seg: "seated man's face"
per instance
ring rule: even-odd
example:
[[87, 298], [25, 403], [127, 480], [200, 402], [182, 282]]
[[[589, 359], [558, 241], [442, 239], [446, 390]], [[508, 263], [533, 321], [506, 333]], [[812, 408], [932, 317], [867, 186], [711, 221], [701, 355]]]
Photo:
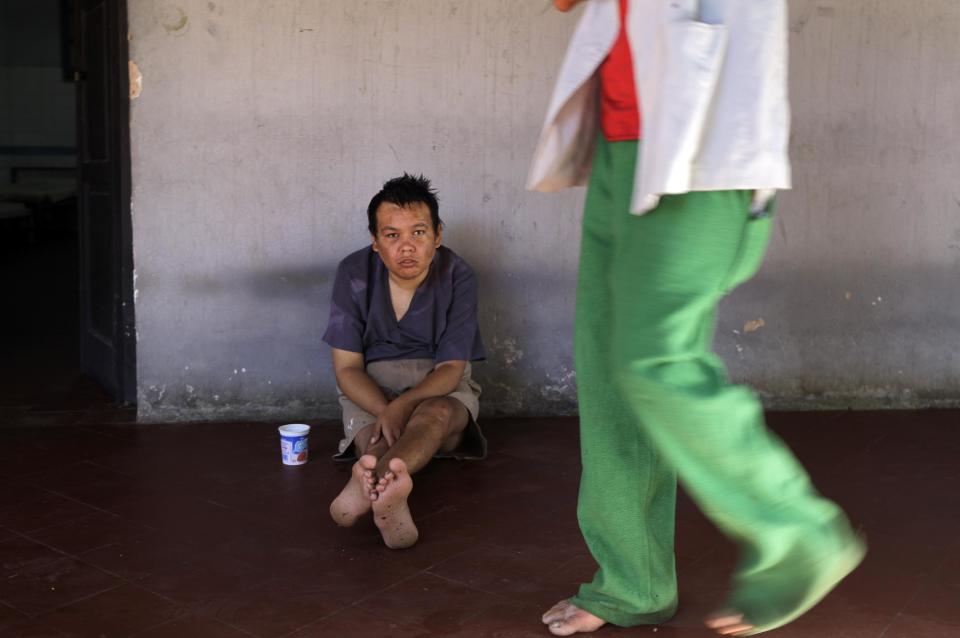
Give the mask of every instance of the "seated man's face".
[[383, 202], [377, 210], [377, 234], [373, 239], [373, 250], [378, 252], [389, 272], [396, 278], [407, 280], [415, 280], [424, 276], [434, 257], [436, 250], [441, 245], [442, 231], [434, 232], [429, 208], [423, 203], [414, 203], [402, 208], [395, 203]]

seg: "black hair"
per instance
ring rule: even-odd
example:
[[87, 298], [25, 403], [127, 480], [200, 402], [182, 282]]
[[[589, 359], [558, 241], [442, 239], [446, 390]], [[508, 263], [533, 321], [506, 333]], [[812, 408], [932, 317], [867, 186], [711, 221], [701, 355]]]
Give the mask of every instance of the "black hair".
[[371, 235], [375, 237], [377, 233], [377, 212], [381, 204], [385, 202], [392, 203], [404, 208], [412, 204], [422, 203], [427, 206], [430, 212], [434, 232], [438, 233], [442, 223], [439, 216], [439, 207], [436, 192], [427, 178], [422, 175], [416, 176], [405, 173], [401, 176], [391, 179], [384, 184], [381, 190], [371, 200], [367, 208], [368, 220], [368, 228]]

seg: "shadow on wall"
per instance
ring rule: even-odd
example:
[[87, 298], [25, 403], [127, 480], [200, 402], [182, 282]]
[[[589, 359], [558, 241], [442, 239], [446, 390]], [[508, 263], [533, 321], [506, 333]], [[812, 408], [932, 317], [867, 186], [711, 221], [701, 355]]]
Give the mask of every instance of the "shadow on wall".
[[[783, 273], [764, 272], [722, 302], [715, 348], [728, 364], [732, 378], [755, 387], [769, 406], [792, 409], [951, 406], [960, 404], [960, 353], [950, 345], [960, 342], [960, 250], [950, 247], [946, 264], [901, 269], [894, 263], [885, 268], [804, 269]], [[455, 240], [448, 242], [474, 266], [480, 285], [480, 321], [489, 359], [475, 368], [476, 379], [484, 387], [483, 414], [570, 414], [576, 412], [576, 384], [572, 356], [575, 274], [526, 262], [496, 245], [477, 243], [483, 228], [459, 223]], [[204, 377], [193, 381], [171, 369], [150, 383], [170, 385], [165, 396], [155, 396], [149, 409], [172, 421], [190, 417], [190, 400], [198, 406], [210, 404], [232, 415], [274, 405], [285, 412], [335, 417], [334, 382], [327, 348], [318, 342], [325, 327], [332, 281], [339, 256], [305, 266], [189, 277], [184, 286], [191, 296], [244, 296], [256, 306], [294, 307], [298, 313], [314, 313], [314, 324], [305, 321], [243, 337], [247, 352], [265, 353], [285, 366], [308, 365], [314, 375], [307, 381], [275, 375], [272, 387], [256, 389], [250, 376], [246, 386], [203, 386]], [[194, 397], [179, 395], [173, 386], [190, 383], [197, 389]], [[237, 335], [227, 335], [220, 349], [239, 348]], [[220, 392], [221, 404], [209, 399]]]
[[274, 301], [286, 298], [297, 299], [311, 298], [326, 295], [328, 300], [337, 262], [284, 268], [275, 268], [262, 271], [244, 272], [232, 271], [219, 274], [203, 273], [191, 273], [185, 276], [183, 282], [183, 291], [206, 296], [216, 296], [232, 294], [239, 290], [248, 291], [258, 298]]
[[[140, 390], [143, 417], [179, 420], [198, 418], [233, 418], [244, 413], [272, 415], [276, 410], [285, 413], [294, 408], [327, 417], [335, 416], [334, 378], [329, 363], [329, 349], [319, 342], [326, 326], [333, 280], [339, 260], [363, 245], [350, 246], [341, 254], [310, 264], [260, 270], [226, 269], [217, 272], [185, 273], [177, 286], [182, 296], [207, 299], [213, 306], [248, 312], [251, 304], [287, 307], [302, 317], [307, 313], [318, 319], [314, 324], [301, 320], [268, 330], [254, 327], [253, 333], [218, 333], [219, 347], [201, 337], [197, 348], [224, 347], [229, 352], [210, 353], [168, 382], [178, 362], [169, 362], [173, 367]], [[576, 393], [572, 357], [572, 328], [575, 275], [567, 276], [555, 269], [534, 270], [526, 263], [523, 271], [499, 266], [508, 259], [497, 246], [470, 245], [469, 238], [484, 237], [489, 231], [477, 224], [458, 222], [456, 236], [467, 240], [447, 243], [474, 267], [480, 288], [479, 322], [489, 358], [475, 366], [475, 378], [484, 387], [483, 408], [486, 415], [567, 414], [576, 413]], [[268, 387], [255, 389], [256, 378], [248, 374], [245, 388], [213, 380], [213, 370], [233, 366], [223, 362], [235, 351], [239, 360], [248, 360], [252, 353], [270, 353], [272, 358], [292, 349], [292, 343], [311, 343], [310, 351], [302, 350], [289, 364], [310, 366], [314, 391], [304, 397], [302, 389], [278, 380], [279, 372], [263, 373], [273, 380]], [[156, 279], [145, 273], [139, 277], [139, 289], [157, 291]], [[243, 329], [235, 323], [233, 331]]]
[[[513, 237], [494, 236], [490, 246], [479, 245], [476, 238], [489, 237], [489, 227], [470, 221], [484, 218], [482, 213], [464, 215], [445, 243], [470, 263], [477, 274], [479, 286], [479, 319], [488, 357], [487, 361], [475, 367], [475, 377], [484, 389], [482, 408], [487, 415], [576, 414], [576, 390], [572, 356], [573, 321], [576, 275], [557, 266], [557, 262], [541, 269], [519, 252], [523, 246], [513, 243]], [[576, 245], [571, 248], [575, 259]]]

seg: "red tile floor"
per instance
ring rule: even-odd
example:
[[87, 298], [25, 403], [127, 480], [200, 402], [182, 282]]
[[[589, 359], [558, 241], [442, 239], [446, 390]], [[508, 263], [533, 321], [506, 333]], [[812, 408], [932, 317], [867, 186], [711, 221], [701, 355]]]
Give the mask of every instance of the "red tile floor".
[[[348, 477], [348, 468], [328, 460], [338, 435], [335, 423], [317, 423], [310, 437], [312, 460], [302, 468], [281, 465], [275, 424], [136, 425], [130, 411], [79, 405], [54, 411], [25, 407], [0, 407], [0, 637], [183, 637], [522, 637], [547, 636], [538, 616], [549, 605], [572, 592], [595, 569], [575, 526], [575, 503], [579, 469], [575, 419], [510, 419], [485, 421], [492, 454], [479, 463], [436, 462], [417, 477], [411, 505], [421, 530], [420, 543], [406, 551], [384, 549], [372, 524], [344, 531], [328, 519], [327, 505]], [[959, 411], [782, 413], [770, 414], [771, 424], [806, 463], [821, 490], [841, 503], [868, 537], [872, 550], [865, 564], [814, 611], [773, 635], [784, 637], [913, 638], [960, 636], [960, 415]], [[666, 638], [709, 636], [698, 621], [723, 595], [733, 551], [687, 500], [678, 504], [677, 548], [682, 608], [672, 623], [656, 628], [604, 629], [599, 636], [658, 636]]]

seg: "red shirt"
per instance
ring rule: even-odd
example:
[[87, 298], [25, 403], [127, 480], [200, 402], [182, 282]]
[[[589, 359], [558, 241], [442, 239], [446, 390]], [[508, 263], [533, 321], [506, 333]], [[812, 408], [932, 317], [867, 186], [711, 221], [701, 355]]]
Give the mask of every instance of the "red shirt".
[[621, 21], [620, 30], [616, 41], [608, 56], [600, 66], [601, 102], [601, 128], [607, 140], [612, 141], [640, 140], [640, 113], [635, 86], [631, 54], [626, 27], [626, 19], [628, 0], [620, 0], [620, 11]]

